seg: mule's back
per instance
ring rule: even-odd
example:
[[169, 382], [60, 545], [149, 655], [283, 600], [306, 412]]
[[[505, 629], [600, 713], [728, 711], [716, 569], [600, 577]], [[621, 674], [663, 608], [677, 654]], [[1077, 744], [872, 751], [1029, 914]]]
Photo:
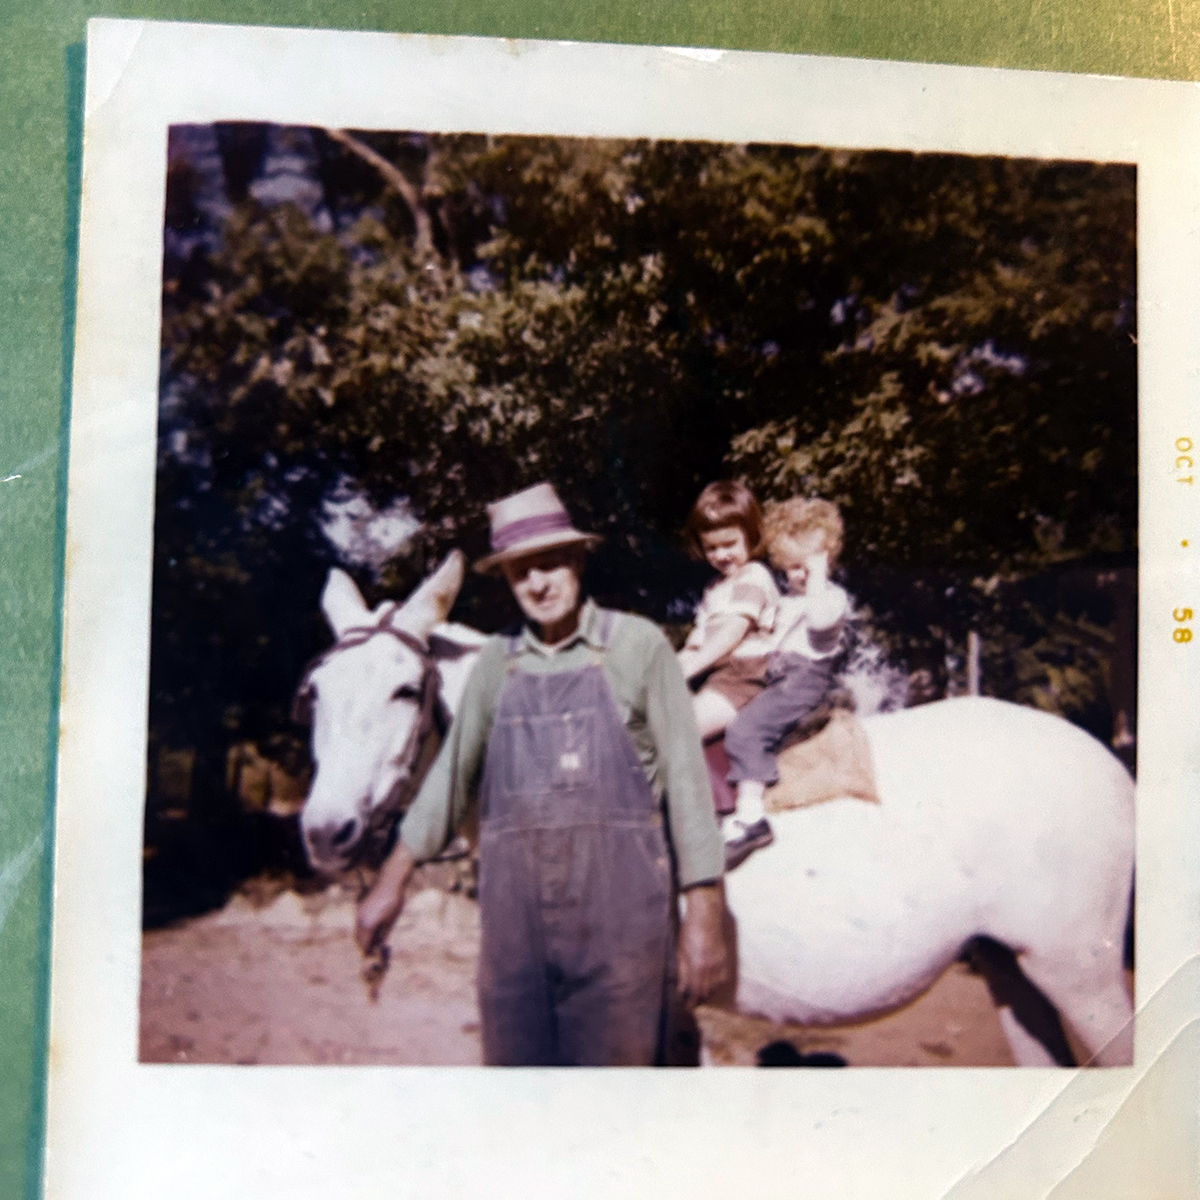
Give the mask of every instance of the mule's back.
[[892, 1007], [925, 988], [975, 934], [987, 933], [1017, 948], [1033, 939], [1102, 943], [1122, 919], [1132, 865], [1132, 783], [1119, 761], [1086, 733], [1049, 714], [986, 698], [960, 698], [864, 719], [881, 802], [877, 806], [849, 798], [771, 816], [777, 840], [727, 877], [728, 901], [738, 923], [740, 1002], [753, 1010], [800, 1020], [835, 1020]]

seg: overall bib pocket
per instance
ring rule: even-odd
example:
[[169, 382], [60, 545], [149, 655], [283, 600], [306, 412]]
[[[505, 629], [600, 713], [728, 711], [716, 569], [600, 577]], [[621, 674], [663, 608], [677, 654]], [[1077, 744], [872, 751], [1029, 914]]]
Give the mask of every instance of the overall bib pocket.
[[593, 708], [556, 714], [528, 714], [498, 721], [492, 734], [501, 741], [500, 761], [504, 764], [503, 785], [508, 793], [538, 794], [592, 787], [597, 781], [596, 746], [597, 742], [596, 713]]

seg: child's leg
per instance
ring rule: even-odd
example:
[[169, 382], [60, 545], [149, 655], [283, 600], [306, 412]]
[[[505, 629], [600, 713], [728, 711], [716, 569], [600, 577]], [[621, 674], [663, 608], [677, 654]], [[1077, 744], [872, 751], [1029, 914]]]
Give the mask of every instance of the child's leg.
[[725, 749], [731, 765], [729, 781], [736, 784], [736, 809], [722, 826], [726, 870], [730, 872], [756, 850], [773, 842], [773, 832], [764, 812], [763, 801], [766, 786], [777, 778], [777, 768], [771, 750], [783, 734], [775, 729], [785, 729], [792, 718], [781, 697], [779, 683], [772, 683], [740, 709], [725, 731]]
[[742, 780], [737, 784], [735, 813], [738, 820], [745, 825], [750, 825], [765, 817], [764, 798], [767, 784], [753, 780]]
[[736, 808], [722, 828], [726, 849], [726, 870], [732, 870], [759, 846], [770, 844], [773, 836], [763, 805], [766, 787], [778, 779], [778, 771], [773, 751], [786, 731], [795, 720], [780, 679], [768, 686], [740, 710], [725, 731], [725, 749], [731, 765], [728, 780], [736, 785]]
[[736, 821], [728, 822], [726, 841], [738, 838], [743, 830], [766, 820], [763, 802], [766, 787], [778, 781], [778, 768], [774, 752], [788, 731], [817, 707], [827, 694], [833, 673], [828, 664], [790, 656], [772, 667], [773, 682], [738, 712], [726, 730], [725, 748], [731, 764], [729, 779], [737, 788]]
[[789, 730], [810, 715], [827, 700], [833, 683], [833, 671], [831, 660], [813, 660], [797, 655], [789, 655], [778, 686], [791, 712], [791, 719], [788, 725], [779, 731], [778, 739], [773, 748], [777, 747]]
[[771, 684], [739, 710], [725, 731], [725, 748], [730, 761], [729, 781], [738, 785], [740, 794], [742, 782], [755, 782], [765, 786], [777, 782], [778, 772], [773, 751], [795, 719], [791, 700], [784, 691], [781, 680]]
[[832, 679], [832, 669], [828, 662], [808, 660], [797, 655], [789, 655], [772, 668], [770, 685], [740, 710], [726, 731], [726, 751], [731, 761], [730, 782], [755, 781], [769, 786], [779, 780], [775, 752], [789, 730], [814, 711], [828, 694]]
[[724, 731], [737, 713], [737, 709], [727, 697], [714, 689], [703, 688], [693, 696], [694, 710], [702, 741], [708, 741]]

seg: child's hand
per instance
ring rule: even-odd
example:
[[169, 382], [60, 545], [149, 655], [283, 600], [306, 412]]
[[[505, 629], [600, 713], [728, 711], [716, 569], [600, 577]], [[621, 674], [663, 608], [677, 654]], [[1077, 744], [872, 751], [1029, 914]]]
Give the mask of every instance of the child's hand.
[[803, 537], [782, 537], [772, 547], [772, 557], [775, 564], [783, 573], [786, 579], [788, 591], [794, 596], [820, 591], [828, 577], [829, 563], [828, 543], [821, 531], [811, 531]]

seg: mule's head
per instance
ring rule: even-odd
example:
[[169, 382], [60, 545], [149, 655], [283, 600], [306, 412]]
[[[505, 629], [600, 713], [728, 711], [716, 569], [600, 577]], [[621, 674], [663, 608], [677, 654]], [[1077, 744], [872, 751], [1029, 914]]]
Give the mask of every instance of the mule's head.
[[[389, 600], [370, 610], [350, 577], [336, 568], [331, 570], [320, 602], [335, 639], [335, 648], [314, 666], [302, 685], [301, 697], [310, 709], [312, 724], [311, 749], [316, 771], [300, 817], [303, 840], [311, 864], [318, 870], [335, 871], [350, 865], [372, 813], [397, 789], [410, 785], [418, 757], [417, 726], [422, 714], [423, 684], [432, 661], [422, 651], [432, 627], [445, 619], [463, 581], [464, 557], [457, 550], [400, 606]], [[386, 633], [387, 626], [409, 636], [403, 638]]]

